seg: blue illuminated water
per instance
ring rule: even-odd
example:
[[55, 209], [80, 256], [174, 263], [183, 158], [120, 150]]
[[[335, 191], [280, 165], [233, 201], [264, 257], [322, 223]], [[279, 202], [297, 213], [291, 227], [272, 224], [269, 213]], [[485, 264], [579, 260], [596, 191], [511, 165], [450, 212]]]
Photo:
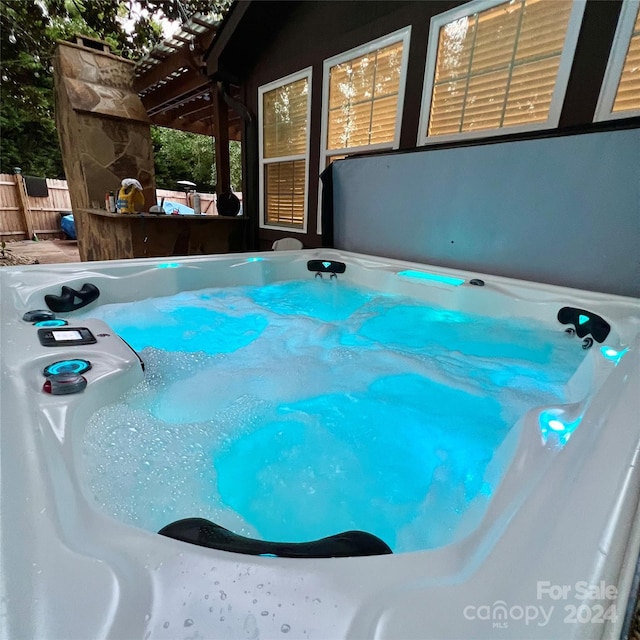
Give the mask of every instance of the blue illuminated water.
[[437, 547], [462, 537], [478, 522], [499, 478], [487, 476], [487, 466], [511, 427], [530, 407], [564, 402], [564, 386], [585, 354], [574, 341], [568, 340], [559, 329], [453, 312], [428, 306], [409, 298], [355, 288], [340, 281], [314, 281], [197, 291], [125, 304], [104, 305], [84, 315], [103, 319], [140, 353], [147, 364], [147, 378], [115, 405], [100, 409], [88, 424], [84, 445], [85, 473], [93, 497], [104, 511], [126, 522], [154, 531], [179, 518], [203, 516], [239, 533], [271, 540], [304, 541], [351, 529], [367, 530], [383, 538], [397, 552]]

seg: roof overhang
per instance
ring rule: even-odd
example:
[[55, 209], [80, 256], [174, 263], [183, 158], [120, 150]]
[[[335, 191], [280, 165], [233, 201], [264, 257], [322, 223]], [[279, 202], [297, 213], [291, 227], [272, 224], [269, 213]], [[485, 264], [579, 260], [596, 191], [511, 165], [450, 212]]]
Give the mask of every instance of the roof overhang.
[[236, 0], [220, 25], [216, 34], [205, 54], [205, 58], [208, 76], [231, 84], [239, 84], [256, 61], [263, 53], [268, 45], [277, 35], [285, 22], [289, 20], [300, 4], [297, 0]]

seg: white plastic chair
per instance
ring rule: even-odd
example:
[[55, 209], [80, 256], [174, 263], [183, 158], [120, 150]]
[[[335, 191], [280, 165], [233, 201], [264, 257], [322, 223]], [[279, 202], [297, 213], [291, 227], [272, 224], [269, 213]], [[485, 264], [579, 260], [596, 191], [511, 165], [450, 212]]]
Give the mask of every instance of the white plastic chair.
[[299, 239], [291, 237], [286, 237], [274, 241], [272, 246], [272, 250], [276, 251], [289, 250], [298, 250], [303, 248], [303, 243]]

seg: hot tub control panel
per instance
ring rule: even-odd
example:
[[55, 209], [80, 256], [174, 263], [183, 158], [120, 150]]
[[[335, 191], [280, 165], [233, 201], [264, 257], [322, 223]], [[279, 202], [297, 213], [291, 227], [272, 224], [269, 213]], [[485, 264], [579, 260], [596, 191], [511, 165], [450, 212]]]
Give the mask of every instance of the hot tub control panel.
[[58, 328], [44, 328], [38, 329], [38, 337], [41, 344], [47, 347], [55, 347], [77, 345], [94, 344], [98, 341], [88, 328], [84, 327], [62, 327]]

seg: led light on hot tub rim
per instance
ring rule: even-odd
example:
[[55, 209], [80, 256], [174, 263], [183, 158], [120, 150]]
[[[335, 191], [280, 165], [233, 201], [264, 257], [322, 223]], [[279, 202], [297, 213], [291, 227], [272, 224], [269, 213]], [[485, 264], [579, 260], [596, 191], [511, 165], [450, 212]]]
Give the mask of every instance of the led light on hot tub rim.
[[603, 357], [617, 365], [622, 358], [630, 349], [627, 347], [621, 350], [616, 349], [608, 346], [604, 345], [600, 347], [600, 352], [602, 353]]
[[547, 424], [553, 431], [560, 432], [564, 431], [566, 427], [564, 423], [563, 423], [559, 420], [556, 419], [552, 419], [547, 422]]
[[462, 278], [415, 270], [405, 270], [396, 273], [401, 277], [409, 278], [450, 285], [457, 286], [464, 284], [465, 280]]
[[578, 427], [583, 419], [581, 414], [574, 420], [568, 421], [562, 413], [562, 409], [557, 410], [542, 411], [539, 416], [539, 424], [544, 444], [547, 444], [548, 434], [554, 434], [558, 439], [559, 443], [563, 446], [567, 443], [572, 434]]
[[247, 257], [249, 258], [245, 258], [240, 262], [235, 263], [230, 266], [233, 268], [240, 267], [249, 263], [260, 262], [265, 261], [265, 257]]
[[57, 361], [44, 368], [43, 373], [45, 377], [57, 376], [63, 374], [71, 374], [80, 375], [92, 368], [91, 362], [83, 359], [68, 359]]
[[48, 320], [43, 320], [35, 322], [33, 326], [40, 327], [57, 327], [64, 326], [68, 325], [68, 321], [61, 319], [52, 319]]

